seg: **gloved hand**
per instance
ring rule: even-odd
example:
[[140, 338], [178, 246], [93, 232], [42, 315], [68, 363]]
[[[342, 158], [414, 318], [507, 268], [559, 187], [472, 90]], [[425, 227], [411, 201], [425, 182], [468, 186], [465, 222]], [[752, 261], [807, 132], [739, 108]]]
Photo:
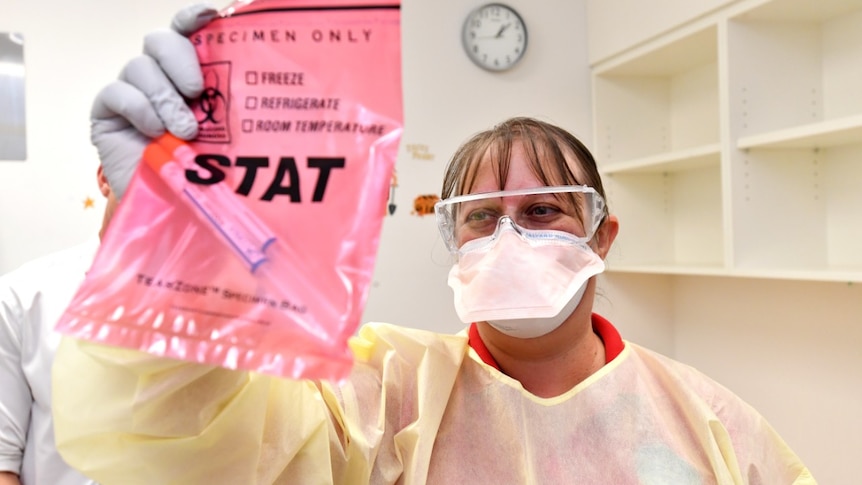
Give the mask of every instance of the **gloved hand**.
[[192, 99], [198, 97], [203, 89], [203, 80], [199, 63], [194, 47], [187, 36], [201, 28], [217, 16], [217, 10], [208, 4], [196, 4], [180, 10], [172, 20], [171, 29], [162, 29], [148, 34], [144, 41], [144, 53], [128, 62], [117, 80], [103, 88], [96, 97], [91, 112], [91, 142], [96, 146], [104, 173], [117, 199], [124, 194], [138, 164], [144, 149], [151, 139], [168, 131], [180, 138], [188, 140], [197, 136], [198, 123], [184, 98]]

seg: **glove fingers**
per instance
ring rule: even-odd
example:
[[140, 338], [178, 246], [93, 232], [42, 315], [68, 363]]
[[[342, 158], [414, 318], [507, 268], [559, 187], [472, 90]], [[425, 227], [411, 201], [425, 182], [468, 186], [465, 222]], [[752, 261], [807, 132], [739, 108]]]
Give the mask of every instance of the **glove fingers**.
[[145, 95], [169, 132], [183, 139], [190, 139], [197, 135], [198, 124], [192, 112], [171, 82], [153, 58], [145, 54], [132, 59], [124, 68], [121, 74], [120, 79], [135, 87]]
[[182, 139], [192, 139], [198, 132], [198, 123], [184, 98], [197, 98], [203, 90], [203, 79], [194, 46], [186, 36], [198, 30], [217, 17], [219, 11], [204, 2], [181, 9], [172, 20], [172, 30], [165, 29], [146, 36], [144, 43], [144, 54], [127, 63], [118, 80], [103, 88], [96, 97], [91, 112], [91, 140], [98, 150], [104, 174], [118, 199], [123, 196], [138, 166], [144, 149], [151, 139], [169, 131]]
[[91, 138], [98, 150], [102, 168], [109, 185], [117, 198], [121, 199], [124, 195], [141, 159], [142, 154], [150, 139], [130, 126], [123, 130], [110, 133], [92, 133]]
[[197, 55], [194, 47], [188, 38], [172, 30], [162, 29], [148, 34], [144, 40], [144, 53], [155, 60], [179, 92], [187, 98], [192, 99], [197, 98], [203, 90], [203, 80]]
[[198, 3], [184, 8], [175, 14], [172, 20], [171, 28], [182, 35], [187, 36], [203, 27], [216, 17], [218, 16], [218, 12], [210, 3]]
[[91, 112], [92, 125], [91, 130], [91, 136], [94, 137], [100, 134], [115, 132], [133, 126], [148, 137], [156, 137], [164, 133], [165, 126], [145, 94], [134, 86], [122, 81], [115, 81], [103, 88], [98, 94], [94, 102]]

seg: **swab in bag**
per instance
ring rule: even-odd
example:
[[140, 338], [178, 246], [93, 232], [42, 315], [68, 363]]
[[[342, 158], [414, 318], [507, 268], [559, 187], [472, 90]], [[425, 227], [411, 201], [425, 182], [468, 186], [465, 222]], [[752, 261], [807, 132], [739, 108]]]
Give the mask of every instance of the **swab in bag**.
[[353, 361], [346, 342], [359, 325], [368, 291], [402, 126], [399, 2], [257, 0], [236, 2], [202, 30], [189, 37], [197, 49], [205, 81], [204, 95], [192, 105], [201, 127], [198, 138], [187, 143], [168, 135], [151, 142], [109, 227], [93, 265], [56, 328], [64, 334], [111, 345], [142, 350], [155, 355], [288, 377], [338, 380], [347, 376]]

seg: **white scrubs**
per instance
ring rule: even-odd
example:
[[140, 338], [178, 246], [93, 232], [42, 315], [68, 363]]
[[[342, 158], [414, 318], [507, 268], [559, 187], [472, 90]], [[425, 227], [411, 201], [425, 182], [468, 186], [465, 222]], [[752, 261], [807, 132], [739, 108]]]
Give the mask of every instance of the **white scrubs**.
[[0, 470], [17, 473], [23, 485], [80, 485], [93, 483], [67, 465], [55, 449], [51, 413], [51, 367], [60, 337], [53, 329], [83, 279], [93, 260], [99, 241], [95, 239], [87, 243], [32, 261], [0, 277]]

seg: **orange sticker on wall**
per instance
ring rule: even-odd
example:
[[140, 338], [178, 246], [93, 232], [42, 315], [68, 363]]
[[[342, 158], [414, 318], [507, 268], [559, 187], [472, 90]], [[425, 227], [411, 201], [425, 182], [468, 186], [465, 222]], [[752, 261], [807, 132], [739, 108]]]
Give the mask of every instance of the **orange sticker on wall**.
[[415, 198], [414, 203], [414, 209], [412, 214], [422, 216], [434, 214], [434, 206], [436, 202], [440, 200], [440, 197], [434, 194], [429, 195], [420, 195]]

